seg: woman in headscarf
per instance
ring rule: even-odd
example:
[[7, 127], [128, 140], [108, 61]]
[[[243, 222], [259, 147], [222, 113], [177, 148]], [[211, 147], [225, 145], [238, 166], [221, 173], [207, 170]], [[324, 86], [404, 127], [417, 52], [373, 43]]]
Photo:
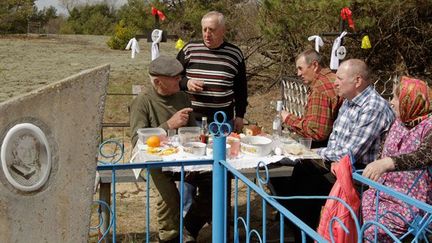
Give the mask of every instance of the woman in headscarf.
[[[432, 133], [432, 119], [430, 115], [432, 111], [431, 103], [432, 93], [426, 82], [414, 78], [406, 77], [402, 77], [400, 83], [394, 89], [392, 103], [397, 117], [388, 134], [383, 147], [382, 158], [391, 158], [391, 156], [398, 156], [418, 150], [425, 141], [426, 136]], [[417, 214], [421, 213], [420, 210], [388, 195], [383, 193], [379, 193], [379, 202], [378, 215], [382, 216], [378, 221], [376, 217], [376, 190], [372, 188], [364, 192], [362, 199], [362, 210], [364, 222], [370, 221], [376, 221], [386, 226], [396, 237], [400, 237], [409, 230], [407, 222], [411, 222]], [[428, 203], [432, 202], [432, 187], [431, 176], [425, 168], [421, 170], [380, 173], [378, 182], [383, 184], [418, 200]], [[375, 227], [371, 226], [364, 232], [364, 240], [375, 241]], [[379, 242], [394, 242], [381, 228], [378, 228], [378, 234], [377, 238]], [[370, 173], [374, 164], [365, 169], [366, 174]], [[396, 215], [395, 213], [404, 218], [406, 222]], [[376, 179], [369, 175], [369, 178]]]

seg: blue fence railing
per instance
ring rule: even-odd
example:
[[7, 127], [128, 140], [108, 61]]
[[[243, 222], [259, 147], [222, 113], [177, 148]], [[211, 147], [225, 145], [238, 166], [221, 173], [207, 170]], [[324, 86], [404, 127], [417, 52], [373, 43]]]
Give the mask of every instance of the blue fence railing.
[[[299, 219], [295, 215], [280, 204], [276, 199], [326, 199], [337, 200], [350, 210], [356, 225], [356, 232], [346, 232], [358, 234], [358, 242], [363, 242], [362, 234], [367, 226], [372, 224], [384, 227], [377, 222], [368, 222], [361, 224], [359, 218], [349, 206], [340, 198], [319, 196], [313, 197], [280, 197], [269, 195], [263, 186], [268, 183], [269, 175], [267, 167], [262, 164], [257, 164], [256, 177], [258, 184], [254, 183], [226, 162], [226, 137], [230, 131], [230, 126], [224, 122], [216, 122], [209, 125], [213, 138], [213, 160], [147, 162], [143, 163], [121, 164], [104, 164], [98, 165], [97, 170], [110, 170], [112, 174], [112, 206], [102, 202], [97, 202], [103, 206], [110, 208], [111, 219], [105, 232], [101, 233], [100, 242], [106, 238], [110, 231], [112, 236], [112, 242], [116, 242], [116, 174], [118, 170], [145, 169], [144, 176], [146, 187], [146, 242], [150, 242], [150, 175], [148, 169], [173, 166], [180, 167], [179, 178], [180, 184], [180, 202], [183, 200], [185, 167], [192, 165], [205, 165], [212, 164], [212, 179], [213, 183], [212, 190], [212, 205], [218, 205], [212, 207], [212, 242], [229, 242], [230, 225], [227, 223], [233, 221], [233, 242], [239, 242], [240, 238], [239, 228], [244, 232], [244, 242], [268, 242], [267, 217], [268, 219], [267, 205], [279, 213], [279, 242], [284, 242], [284, 223], [285, 219], [290, 221], [301, 230], [304, 242], [307, 236], [318, 242], [326, 242], [328, 241]], [[432, 218], [432, 206], [414, 199], [404, 194], [395, 191], [380, 184], [362, 177], [358, 171], [353, 174], [353, 179], [399, 199], [422, 210], [423, 213], [415, 229], [410, 229], [412, 234], [413, 242], [428, 242]], [[261, 222], [257, 225], [251, 224], [251, 212], [258, 209], [251, 207], [251, 191], [261, 199]], [[246, 211], [240, 216], [239, 209], [239, 184], [240, 180], [246, 187]], [[228, 180], [234, 179], [233, 206], [233, 213], [232, 218], [228, 220], [229, 212], [228, 197], [232, 196], [226, 192], [230, 191]], [[183, 214], [180, 213], [180, 239], [183, 235]], [[179, 207], [181, 212], [184, 210], [181, 202]], [[395, 242], [401, 241], [394, 237]], [[331, 220], [340, 222], [337, 218]], [[333, 240], [333, 233], [330, 232], [331, 236]]]

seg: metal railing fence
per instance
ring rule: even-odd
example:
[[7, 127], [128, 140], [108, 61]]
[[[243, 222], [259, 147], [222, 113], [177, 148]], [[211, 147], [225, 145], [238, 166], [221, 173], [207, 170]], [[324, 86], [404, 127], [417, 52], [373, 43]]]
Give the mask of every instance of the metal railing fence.
[[[339, 198], [326, 196], [307, 196], [281, 197], [269, 195], [263, 187], [268, 181], [269, 176], [267, 167], [258, 163], [256, 173], [258, 186], [226, 162], [226, 137], [230, 132], [230, 126], [224, 122], [216, 124], [210, 130], [213, 135], [213, 160], [175, 161], [152, 162], [125, 164], [118, 164], [114, 163], [98, 165], [97, 170], [112, 170], [112, 203], [110, 207], [111, 219], [109, 226], [101, 235], [101, 242], [111, 229], [112, 235], [112, 242], [116, 242], [116, 171], [131, 169], [146, 169], [144, 176], [146, 183], [146, 242], [150, 242], [150, 189], [148, 169], [170, 166], [180, 166], [180, 203], [183, 199], [183, 186], [186, 166], [212, 164], [212, 213], [212, 242], [227, 242], [230, 228], [227, 220], [229, 215], [227, 199], [230, 197], [228, 183], [231, 175], [234, 179], [234, 211], [233, 215], [234, 231], [233, 242], [240, 242], [239, 228], [243, 226], [246, 242], [267, 242], [268, 238], [267, 229], [267, 206], [274, 208], [280, 215], [279, 223], [280, 229], [279, 241], [284, 243], [284, 219], [289, 220], [302, 231], [303, 243], [307, 236], [318, 242], [326, 242], [328, 241], [299, 219], [295, 215], [280, 204], [276, 199], [325, 199], [336, 200], [349, 210], [356, 225], [356, 232], [345, 232], [349, 234], [354, 233], [358, 235], [358, 243], [363, 242], [363, 231], [372, 224], [382, 228], [387, 228], [378, 222], [367, 222], [362, 225], [358, 217], [346, 202]], [[361, 176], [360, 172], [353, 172], [353, 179], [399, 199], [406, 203], [422, 210], [421, 219], [415, 222], [415, 227], [411, 227], [409, 234], [413, 234], [413, 242], [427, 241], [430, 236], [430, 230], [432, 219], [432, 206], [370, 180]], [[261, 198], [261, 224], [258, 228], [251, 225], [251, 211], [257, 208], [251, 208], [251, 191]], [[245, 215], [239, 215], [239, 204], [238, 196], [239, 180], [246, 185], [246, 210]], [[183, 217], [180, 212], [180, 240], [183, 235]], [[341, 225], [341, 220], [337, 218], [331, 218], [332, 224], [337, 222]], [[387, 233], [397, 242], [401, 242], [387, 229]], [[184, 209], [181, 202], [179, 206], [181, 213]], [[334, 236], [330, 229], [330, 235], [333, 242]]]
[[[306, 85], [298, 77], [294, 76], [288, 76], [281, 79], [281, 88], [282, 100], [284, 104], [284, 108], [289, 112], [297, 116], [301, 117], [303, 114], [305, 105], [307, 104], [307, 93], [308, 89]], [[384, 80], [377, 80], [372, 84], [376, 91], [387, 100], [391, 99], [394, 81], [393, 77], [388, 78], [390, 79]]]

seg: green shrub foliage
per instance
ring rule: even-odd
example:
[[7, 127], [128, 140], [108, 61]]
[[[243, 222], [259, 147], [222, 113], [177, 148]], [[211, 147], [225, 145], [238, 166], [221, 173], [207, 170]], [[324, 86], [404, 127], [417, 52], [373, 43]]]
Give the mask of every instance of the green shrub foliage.
[[[420, 76], [430, 76], [432, 67], [432, 0], [320, 0], [306, 1], [294, 0], [290, 1], [282, 0], [184, 0], [180, 1], [156, 0], [128, 0], [126, 4], [116, 10], [113, 6], [109, 6], [105, 0], [93, 5], [73, 6], [65, 22], [60, 22], [60, 33], [73, 34], [113, 35], [108, 44], [111, 48], [122, 49], [135, 34], [146, 34], [155, 27], [155, 18], [151, 14], [151, 7], [153, 6], [164, 12], [168, 19], [159, 23], [159, 27], [171, 34], [176, 34], [186, 41], [201, 38], [201, 16], [211, 10], [217, 10], [225, 14], [227, 22], [227, 39], [241, 46], [248, 61], [248, 76], [263, 76], [266, 71], [272, 74], [267, 78], [277, 79], [278, 75], [295, 74], [294, 60], [297, 54], [306, 48], [313, 48], [313, 43], [307, 40], [308, 36], [331, 32], [338, 33], [345, 29], [358, 35], [344, 38], [344, 43], [348, 51], [347, 58], [362, 58], [376, 71], [392, 74], [404, 74]], [[57, 17], [54, 8], [38, 12], [34, 4], [35, 0], [2, 0], [0, 4], [0, 33], [25, 33], [29, 21], [39, 21], [44, 24]], [[355, 31], [341, 25], [340, 11], [344, 7], [350, 7], [356, 27]], [[324, 61], [328, 63], [332, 44], [336, 36], [324, 37], [325, 44], [321, 51], [324, 55]], [[368, 34], [373, 48], [365, 50], [360, 49], [363, 34]]]
[[[355, 31], [347, 29], [351, 32], [357, 32], [359, 36], [344, 38], [344, 44], [348, 50], [348, 58], [364, 58], [373, 69], [392, 74], [407, 74], [420, 76], [430, 74], [432, 66], [432, 11], [432, 0], [369, 0], [345, 1], [341, 0], [329, 1], [325, 0], [301, 1], [263, 0], [260, 9], [260, 14], [258, 22], [263, 36], [277, 54], [270, 57], [279, 61], [280, 65], [290, 68], [292, 74], [294, 70], [293, 63], [296, 54], [304, 49], [313, 47], [313, 43], [307, 41], [307, 36], [330, 32], [340, 32], [340, 12], [343, 7], [350, 7], [356, 27]], [[330, 56], [331, 47], [335, 37], [326, 37], [325, 46], [322, 51], [326, 57]], [[361, 49], [361, 39], [364, 34], [368, 34], [373, 48], [365, 50]]]
[[111, 34], [116, 20], [115, 12], [113, 12], [109, 6], [105, 3], [99, 3], [101, 4], [79, 6], [72, 9], [64, 27], [61, 28], [61, 33], [66, 34], [80, 34], [103, 35], [107, 35]]
[[136, 31], [134, 28], [130, 27], [126, 27], [124, 22], [122, 19], [115, 27], [115, 31], [113, 36], [111, 36], [107, 43], [108, 46], [112, 49], [124, 49], [126, 46], [129, 40], [135, 36]]

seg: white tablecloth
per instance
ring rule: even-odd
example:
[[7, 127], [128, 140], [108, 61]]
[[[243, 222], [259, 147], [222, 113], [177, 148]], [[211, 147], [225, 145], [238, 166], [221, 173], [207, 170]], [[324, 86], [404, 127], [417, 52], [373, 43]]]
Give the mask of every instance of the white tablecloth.
[[[305, 155], [293, 155], [289, 154], [283, 155], [277, 155], [271, 154], [266, 156], [258, 157], [241, 153], [235, 158], [227, 158], [227, 162], [237, 170], [249, 168], [256, 168], [260, 161], [266, 165], [277, 162], [286, 157], [293, 161], [297, 161], [301, 159], [318, 159], [321, 157], [318, 155], [313, 153]], [[147, 147], [138, 140], [137, 144], [133, 150], [133, 155], [129, 163], [134, 163], [150, 161], [170, 161], [205, 160], [212, 160], [214, 156], [210, 155], [200, 156], [193, 155], [189, 153], [184, 152], [180, 145], [179, 150], [177, 153], [171, 155], [161, 156], [149, 155], [146, 151]], [[209, 164], [210, 165], [197, 165], [185, 166], [184, 169], [186, 171], [211, 171], [213, 165]], [[173, 167], [163, 167], [163, 171], [168, 171], [179, 172], [182, 167], [177, 166]], [[142, 169], [134, 169], [134, 173], [137, 179]]]

